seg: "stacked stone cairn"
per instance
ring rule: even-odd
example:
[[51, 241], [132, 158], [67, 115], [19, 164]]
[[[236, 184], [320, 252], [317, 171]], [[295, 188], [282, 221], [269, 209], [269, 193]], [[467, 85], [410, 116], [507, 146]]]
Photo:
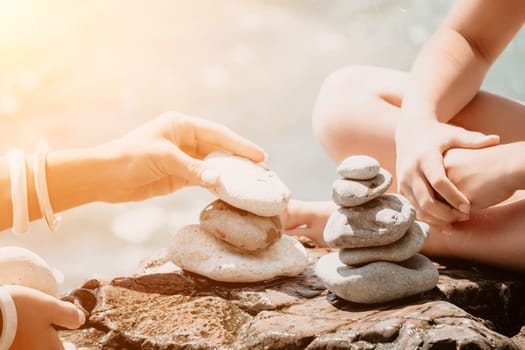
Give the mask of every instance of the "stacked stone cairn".
[[212, 191], [220, 198], [207, 206], [200, 214], [200, 224], [185, 226], [176, 232], [169, 254], [171, 261], [182, 269], [202, 275], [214, 280], [224, 282], [255, 282], [267, 280], [280, 276], [293, 276], [303, 273], [309, 261], [304, 247], [296, 240], [282, 233], [283, 229], [280, 216], [285, 209], [291, 193], [284, 183], [271, 171], [260, 164], [256, 164], [246, 159], [223, 153], [212, 153], [204, 161], [209, 168], [216, 170], [219, 174], [219, 182]]
[[340, 208], [331, 214], [324, 229], [324, 238], [329, 247], [339, 249], [339, 252], [330, 253], [320, 258], [316, 265], [316, 273], [328, 289], [338, 296], [349, 301], [359, 303], [381, 303], [420, 293], [434, 288], [438, 280], [438, 271], [432, 262], [426, 257], [418, 253], [429, 233], [429, 225], [415, 220], [416, 209], [406, 198], [398, 194], [386, 193], [392, 182], [392, 176], [372, 157], [357, 155], [345, 159], [336, 170], [341, 178], [333, 182], [332, 193], [333, 200]]

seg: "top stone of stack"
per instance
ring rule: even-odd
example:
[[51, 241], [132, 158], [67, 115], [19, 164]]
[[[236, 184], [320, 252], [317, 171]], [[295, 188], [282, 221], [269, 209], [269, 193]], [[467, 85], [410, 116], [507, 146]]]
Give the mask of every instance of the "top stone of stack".
[[335, 203], [341, 207], [354, 207], [359, 206], [371, 201], [385, 193], [392, 183], [392, 175], [386, 170], [380, 167], [379, 162], [372, 157], [361, 155], [347, 157], [337, 169], [338, 174], [343, 177], [334, 182], [332, 188], [332, 198]]
[[290, 191], [274, 172], [266, 168], [260, 164], [256, 164], [247, 159], [229, 154], [220, 152], [214, 152], [207, 156], [204, 162], [210, 169], [216, 170], [219, 174], [219, 180], [217, 185], [212, 190], [219, 198], [237, 208], [242, 209], [257, 215], [262, 216], [269, 217], [281, 214], [285, 209], [290, 197]]
[[375, 177], [379, 174], [380, 170], [380, 166], [379, 162], [375, 159], [371, 157], [364, 155], [355, 155], [347, 158], [341, 163], [337, 169], [337, 173], [343, 178], [355, 180], [367, 180], [371, 179]]

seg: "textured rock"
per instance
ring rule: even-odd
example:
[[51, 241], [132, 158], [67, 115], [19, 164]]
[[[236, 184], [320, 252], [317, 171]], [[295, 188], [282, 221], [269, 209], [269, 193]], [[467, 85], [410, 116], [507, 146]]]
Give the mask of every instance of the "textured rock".
[[351, 156], [343, 160], [337, 168], [337, 172], [341, 177], [349, 179], [360, 180], [366, 180], [371, 179], [378, 175], [380, 170], [380, 166], [379, 162], [375, 159], [369, 156], [363, 155], [357, 155], [355, 156]]
[[0, 247], [0, 284], [13, 284], [20, 285], [36, 289], [53, 296], [58, 296], [58, 286], [55, 277], [46, 261], [35, 253], [27, 249], [14, 246]]
[[262, 165], [254, 163], [247, 159], [219, 152], [214, 152], [207, 156], [204, 162], [209, 168], [217, 170], [220, 176], [219, 182], [213, 190], [218, 197], [235, 207], [248, 211], [261, 216], [273, 216], [278, 215], [283, 212], [287, 205], [290, 196], [290, 192], [286, 185], [280, 180], [276, 174]]
[[243, 252], [208, 233], [204, 231], [197, 225], [189, 225], [181, 229], [175, 234], [170, 251], [170, 257], [173, 263], [185, 270], [200, 274], [218, 281], [233, 282], [251, 282], [267, 280], [279, 276], [294, 276], [302, 273], [308, 264], [306, 251], [298, 241], [288, 236], [283, 236], [279, 241], [262, 251], [255, 253], [249, 253]]
[[[440, 278], [437, 288], [410, 298], [377, 305], [360, 305], [343, 300], [326, 291], [311, 269], [299, 277], [276, 279], [263, 283], [241, 284], [219, 283], [197, 275], [179, 272], [163, 273], [169, 260], [164, 253], [145, 262], [136, 276], [120, 277], [102, 284], [89, 282], [97, 296], [97, 304], [84, 327], [79, 330], [60, 330], [61, 337], [85, 349], [147, 349], [156, 350], [179, 349], [255, 349], [288, 349], [292, 350], [353, 349], [403, 350], [408, 349], [505, 349], [514, 350], [521, 349], [510, 338], [520, 341], [519, 330], [525, 322], [525, 305], [522, 298], [525, 293], [525, 276], [513, 272], [453, 261], [443, 261], [440, 267]], [[325, 250], [309, 250], [312, 263]]]
[[397, 263], [385, 262], [374, 262], [358, 267], [347, 266], [340, 261], [337, 252], [323, 256], [317, 263], [315, 271], [328, 289], [341, 298], [358, 303], [379, 303], [394, 300], [423, 292], [434, 288], [438, 280], [438, 272], [430, 260], [422, 255], [418, 254], [405, 261]]
[[392, 177], [390, 173], [381, 168], [379, 174], [372, 179], [368, 180], [361, 180], [339, 179], [335, 180], [332, 187], [332, 200], [338, 205], [342, 207], [352, 207], [361, 205], [378, 197], [387, 191], [392, 182]]
[[429, 226], [423, 222], [415, 221], [400, 239], [387, 245], [370, 247], [356, 248], [344, 248], [339, 250], [339, 258], [345, 265], [357, 265], [375, 261], [389, 261], [398, 262], [406, 260], [415, 255], [422, 247], [429, 233]]
[[404, 197], [397, 194], [385, 194], [380, 197], [359, 207], [345, 208], [341, 208], [333, 212], [329, 218], [324, 230], [324, 239], [329, 246], [335, 248], [353, 248], [385, 245], [394, 242], [403, 236], [415, 218], [415, 207]]
[[273, 244], [281, 238], [282, 234], [282, 224], [279, 216], [267, 217], [262, 217], [241, 209], [236, 208], [221, 200], [216, 200], [210, 204], [201, 212], [200, 219], [200, 224], [202, 229], [231, 244], [243, 250], [252, 251], [257, 251], [265, 248]]

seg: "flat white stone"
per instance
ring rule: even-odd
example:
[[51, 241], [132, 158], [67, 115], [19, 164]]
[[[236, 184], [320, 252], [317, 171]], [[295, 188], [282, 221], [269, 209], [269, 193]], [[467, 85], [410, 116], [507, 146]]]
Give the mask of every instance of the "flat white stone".
[[275, 216], [269, 217], [259, 216], [244, 210], [236, 208], [221, 200], [216, 200], [208, 205], [200, 214], [200, 224], [202, 229], [210, 233], [234, 246], [247, 251], [257, 251], [265, 248], [277, 242], [282, 237], [282, 225], [280, 216]]
[[381, 303], [405, 297], [427, 291], [433, 288], [437, 285], [439, 274], [433, 263], [425, 256], [418, 254], [407, 260], [399, 263], [385, 262], [375, 262], [359, 267], [353, 267], [345, 265], [339, 260], [338, 253], [331, 253], [319, 258], [315, 268], [316, 274], [333, 293], [342, 298], [357, 303]]
[[359, 248], [348, 248], [340, 249], [339, 253], [339, 257], [342, 262], [347, 265], [358, 265], [376, 261], [387, 261], [398, 262], [406, 260], [415, 255], [422, 247], [429, 233], [429, 227], [426, 223], [415, 221], [401, 238], [393, 243], [382, 246], [367, 247]]
[[214, 280], [226, 282], [254, 282], [267, 280], [280, 276], [293, 276], [303, 273], [308, 264], [307, 254], [304, 248], [297, 240], [285, 235], [278, 241], [266, 249], [257, 253], [250, 254], [242, 251], [217, 238], [201, 229], [199, 225], [190, 225], [182, 228], [175, 234], [169, 253], [170, 258], [173, 263], [185, 270], [202, 275]]
[[345, 208], [340, 208], [331, 214], [324, 229], [324, 240], [331, 248], [354, 248], [385, 245], [392, 243], [401, 238], [415, 219], [415, 209], [408, 199], [398, 194], [385, 194], [360, 206]]
[[45, 260], [32, 251], [24, 248], [14, 246], [0, 247], [0, 284], [10, 285], [9, 284], [24, 286], [35, 289], [43, 292], [55, 297], [58, 296], [58, 287], [56, 279], [52, 271]]
[[207, 156], [204, 162], [209, 168], [218, 171], [220, 177], [217, 185], [212, 191], [220, 198], [224, 201], [236, 207], [253, 213], [262, 216], [273, 216], [278, 215], [284, 211], [290, 198], [290, 191], [286, 185], [282, 182], [274, 172], [266, 168], [260, 164], [256, 164], [247, 159], [229, 154], [218, 152], [214, 152]]
[[332, 200], [338, 205], [342, 207], [349, 207], [358, 206], [370, 201], [378, 197], [386, 192], [392, 183], [392, 177], [390, 173], [384, 169], [380, 169], [378, 175], [371, 179], [367, 180], [338, 179], [333, 183], [332, 190]]
[[337, 172], [341, 177], [349, 179], [360, 180], [365, 180], [374, 178], [379, 172], [380, 166], [379, 162], [375, 159], [369, 156], [363, 155], [354, 155], [356, 156], [351, 156], [343, 160], [337, 168]]

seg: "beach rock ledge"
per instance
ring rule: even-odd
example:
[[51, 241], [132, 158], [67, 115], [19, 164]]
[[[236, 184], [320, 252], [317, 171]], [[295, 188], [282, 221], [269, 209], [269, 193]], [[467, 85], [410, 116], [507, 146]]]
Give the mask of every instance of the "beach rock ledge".
[[296, 277], [275, 279], [261, 283], [219, 283], [198, 275], [183, 272], [170, 262], [165, 251], [144, 261], [135, 275], [116, 278], [110, 281], [91, 280], [67, 295], [66, 299], [81, 304], [90, 315], [86, 324], [79, 330], [60, 330], [62, 339], [72, 342], [80, 349], [352, 349], [525, 349], [525, 302], [525, 274], [456, 261], [436, 261], [440, 274], [438, 286], [425, 293], [392, 302], [370, 305], [355, 304], [339, 298], [327, 291], [313, 271], [313, 266], [319, 257], [330, 251], [326, 249], [308, 249], [310, 265], [304, 274]]

